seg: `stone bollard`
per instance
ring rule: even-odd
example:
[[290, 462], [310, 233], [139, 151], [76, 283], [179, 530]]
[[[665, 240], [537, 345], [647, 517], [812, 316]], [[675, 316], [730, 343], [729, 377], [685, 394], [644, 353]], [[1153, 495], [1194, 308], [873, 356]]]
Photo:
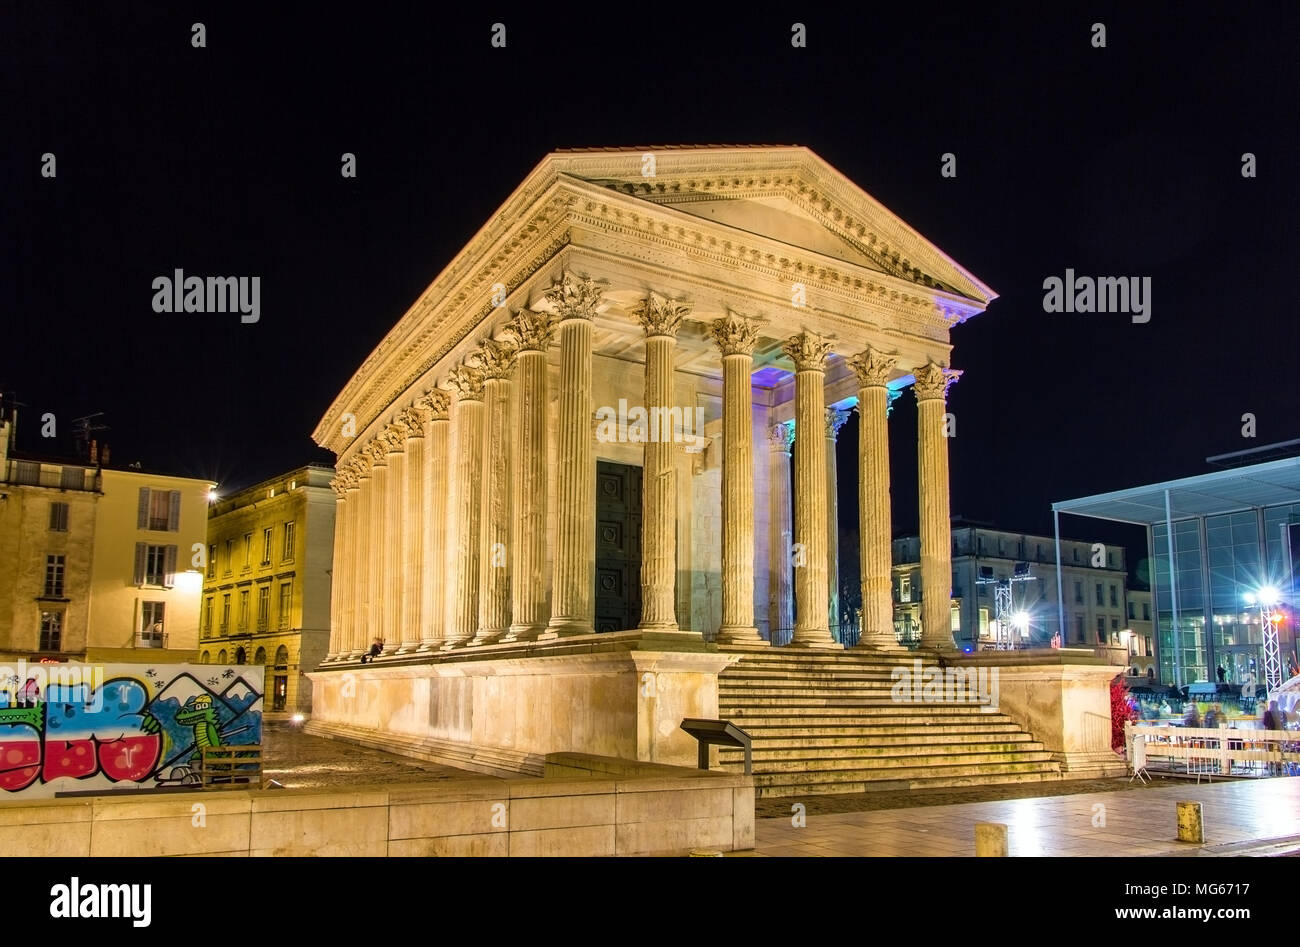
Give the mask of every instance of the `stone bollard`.
[[1177, 811], [1177, 828], [1179, 841], [1199, 844], [1204, 843], [1204, 829], [1201, 802], [1181, 801], [1176, 803]]
[[1007, 825], [1001, 823], [977, 822], [975, 826], [975, 853], [977, 857], [1008, 857]]

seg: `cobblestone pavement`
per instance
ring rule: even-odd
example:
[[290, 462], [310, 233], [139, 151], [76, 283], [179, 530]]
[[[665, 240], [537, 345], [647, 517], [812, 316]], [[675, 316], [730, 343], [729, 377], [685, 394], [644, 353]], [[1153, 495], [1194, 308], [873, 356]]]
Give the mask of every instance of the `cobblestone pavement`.
[[308, 735], [299, 728], [279, 723], [265, 723], [263, 736], [265, 779], [278, 781], [285, 788], [340, 788], [381, 784], [438, 782], [454, 780], [495, 778], [478, 773], [358, 746], [354, 744]]

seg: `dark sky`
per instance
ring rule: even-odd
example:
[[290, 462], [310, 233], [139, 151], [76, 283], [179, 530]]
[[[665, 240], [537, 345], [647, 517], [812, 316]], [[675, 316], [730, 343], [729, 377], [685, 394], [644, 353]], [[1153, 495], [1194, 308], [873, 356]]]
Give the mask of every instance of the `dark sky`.
[[[1296, 311], [1285, 295], [1295, 276], [1300, 182], [1295, 4], [1207, 7], [1160, 4], [1013, 5], [958, 12], [919, 5], [845, 5], [836, 13], [783, 3], [776, 12], [745, 6], [609, 4], [599, 16], [552, 4], [453, 12], [434, 4], [192, 4], [8, 3], [0, 13], [0, 110], [3, 144], [0, 388], [24, 404], [20, 448], [68, 452], [72, 418], [102, 411], [115, 461], [245, 485], [307, 461], [333, 461], [309, 437], [332, 398], [388, 329], [548, 150], [563, 147], [689, 143], [800, 143], [811, 148], [1001, 294], [987, 313], [954, 330], [954, 365], [967, 373], [952, 390], [952, 512], [1012, 529], [1050, 530], [1050, 501], [1203, 472], [1205, 456], [1297, 436]], [[262, 320], [243, 326], [235, 314], [154, 314], [150, 281], [178, 267], [193, 275], [260, 275]], [[1079, 274], [1152, 278], [1152, 321], [1136, 326], [1126, 314], [1045, 314], [1042, 281], [1071, 267]], [[915, 409], [907, 394], [892, 421], [896, 529], [915, 527]], [[39, 439], [38, 416], [50, 411], [60, 420], [58, 449]], [[506, 23], [508, 47], [490, 48], [490, 24]], [[807, 24], [808, 48], [791, 48], [790, 24]], [[341, 153], [357, 154], [358, 178], [339, 175]], [[957, 155], [957, 179], [939, 176], [942, 153]], [[40, 177], [42, 153], [56, 154], [57, 179]], [[1257, 155], [1258, 178], [1242, 178], [1242, 152]], [[191, 23], [206, 24], [207, 48], [191, 47]], [[1243, 413], [1256, 414], [1258, 438], [1242, 439]], [[1105, 23], [1107, 48], [1093, 48], [1091, 23]], [[1090, 539], [1096, 526], [1073, 519], [1067, 532]]]

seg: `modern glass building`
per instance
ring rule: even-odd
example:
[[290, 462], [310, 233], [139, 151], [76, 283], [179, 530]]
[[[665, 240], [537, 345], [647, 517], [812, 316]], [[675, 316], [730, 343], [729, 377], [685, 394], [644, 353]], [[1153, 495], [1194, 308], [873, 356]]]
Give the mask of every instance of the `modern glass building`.
[[1300, 447], [1300, 441], [1207, 459], [1212, 464], [1248, 463], [1208, 474], [1052, 504], [1059, 548], [1059, 518], [1062, 513], [1143, 525], [1147, 530], [1158, 665], [1161, 682], [1175, 685], [1218, 680], [1220, 667], [1227, 684], [1265, 683], [1265, 621], [1277, 627], [1282, 681], [1298, 656], [1294, 628], [1299, 603], [1295, 562], [1300, 553], [1300, 456], [1249, 464], [1254, 459]]

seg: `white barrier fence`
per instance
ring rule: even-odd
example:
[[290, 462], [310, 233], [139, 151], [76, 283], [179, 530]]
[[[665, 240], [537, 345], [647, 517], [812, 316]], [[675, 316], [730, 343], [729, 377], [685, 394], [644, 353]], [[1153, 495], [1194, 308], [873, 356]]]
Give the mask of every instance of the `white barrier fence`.
[[1251, 776], [1300, 775], [1300, 731], [1215, 728], [1195, 728], [1129, 724], [1125, 726], [1126, 755], [1132, 772], [1144, 771], [1152, 760], [1165, 760], [1169, 769], [1199, 776]]

